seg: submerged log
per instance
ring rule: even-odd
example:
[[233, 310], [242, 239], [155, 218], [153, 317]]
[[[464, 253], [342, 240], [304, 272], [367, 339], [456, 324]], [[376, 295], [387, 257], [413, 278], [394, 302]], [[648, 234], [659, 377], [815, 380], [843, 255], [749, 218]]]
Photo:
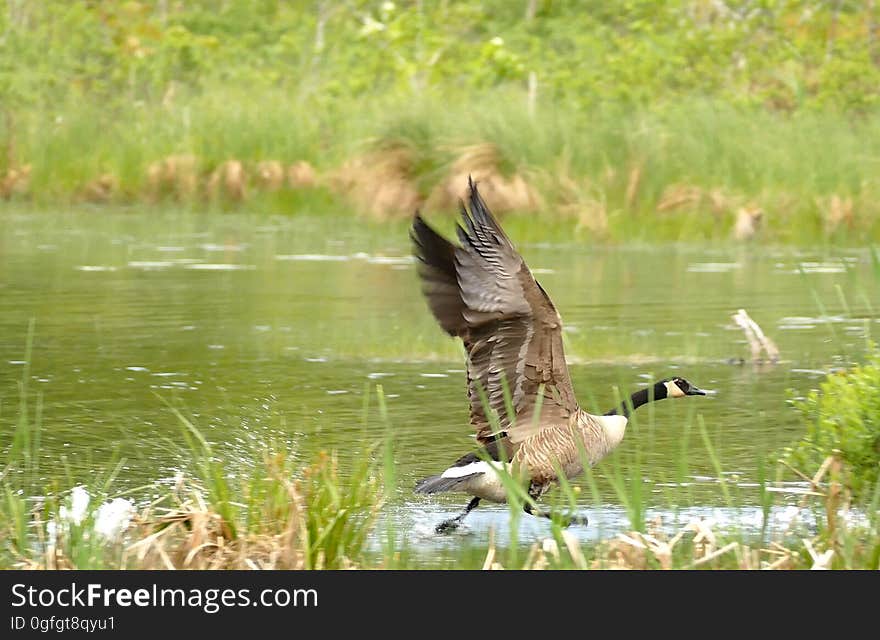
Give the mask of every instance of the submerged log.
[[753, 361], [758, 363], [763, 362], [762, 356], [762, 352], [766, 352], [768, 361], [773, 364], [777, 363], [779, 359], [779, 349], [771, 339], [767, 337], [760, 327], [748, 314], [744, 309], [739, 309], [737, 313], [731, 316], [735, 323], [743, 329], [750, 346]]

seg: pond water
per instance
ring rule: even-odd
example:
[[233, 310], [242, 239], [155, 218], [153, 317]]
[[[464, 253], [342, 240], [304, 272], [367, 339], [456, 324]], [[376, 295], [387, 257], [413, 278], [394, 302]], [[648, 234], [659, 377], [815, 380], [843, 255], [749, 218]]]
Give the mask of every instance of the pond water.
[[[28, 388], [42, 399], [42, 468], [48, 480], [82, 480], [117, 456], [125, 459], [118, 485], [131, 488], [172, 476], [180, 463], [181, 427], [162, 399], [180, 403], [211, 440], [244, 457], [255, 439], [290, 443], [304, 460], [320, 450], [337, 450], [343, 464], [383, 438], [384, 428], [374, 415], [363, 425], [364, 396], [380, 385], [387, 400], [394, 438], [398, 488], [383, 513], [405, 531], [424, 531], [465, 504], [464, 496], [414, 496], [410, 489], [418, 478], [438, 472], [470, 448], [462, 348], [436, 326], [419, 292], [405, 224], [375, 225], [350, 217], [272, 217], [258, 213], [207, 214], [103, 209], [68, 213], [0, 212], [0, 445], [8, 446], [16, 419], [28, 323], [36, 323]], [[566, 350], [578, 398], [587, 410], [608, 410], [618, 397], [663, 376], [682, 375], [714, 396], [661, 402], [639, 411], [619, 451], [596, 468], [600, 507], [584, 485], [583, 510], [612, 529], [626, 526], [626, 512], [609, 478], [640, 484], [649, 515], [676, 505], [687, 515], [726, 508], [720, 517], [753, 519], [763, 461], [799, 435], [802, 424], [788, 403], [788, 389], [803, 395], [829, 371], [859, 360], [876, 322], [877, 283], [868, 251], [718, 246], [598, 246], [575, 241], [563, 229], [547, 232], [527, 218], [509, 223], [510, 235], [555, 303], [565, 322]], [[782, 350], [776, 366], [731, 363], [750, 356], [743, 334], [730, 319], [738, 308], [745, 308]], [[478, 539], [509, 516], [505, 506], [475, 511], [466, 534]], [[729, 512], [699, 426], [703, 424], [741, 511]], [[525, 536], [540, 535], [545, 525], [523, 520]]]

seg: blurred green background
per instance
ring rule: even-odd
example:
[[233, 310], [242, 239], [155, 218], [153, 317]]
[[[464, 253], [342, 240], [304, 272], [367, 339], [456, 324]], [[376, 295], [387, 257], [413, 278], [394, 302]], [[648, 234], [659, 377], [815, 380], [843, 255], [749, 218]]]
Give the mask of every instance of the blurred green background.
[[383, 219], [408, 215], [416, 208], [451, 211], [468, 172], [482, 180], [496, 209], [536, 214], [597, 239], [765, 238], [772, 241], [863, 243], [876, 236], [880, 215], [877, 161], [880, 157], [879, 78], [874, 1], [635, 1], [616, 3], [565, 0], [364, 2], [199, 1], [109, 2], [8, 0], [0, 14], [0, 146], [0, 196], [37, 205], [176, 201], [199, 208], [228, 209], [247, 201], [272, 212], [288, 213], [307, 203], [322, 210], [347, 210]]

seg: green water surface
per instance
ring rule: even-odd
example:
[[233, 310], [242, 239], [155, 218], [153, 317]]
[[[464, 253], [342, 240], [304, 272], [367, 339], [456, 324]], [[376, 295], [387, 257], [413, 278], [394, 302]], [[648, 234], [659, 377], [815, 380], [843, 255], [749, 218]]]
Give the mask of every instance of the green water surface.
[[[245, 458], [256, 440], [289, 443], [304, 460], [320, 450], [337, 450], [344, 464], [384, 437], [380, 420], [363, 421], [364, 394], [383, 386], [394, 434], [397, 488], [385, 511], [408, 527], [422, 520], [432, 522], [462, 506], [462, 496], [416, 497], [410, 491], [416, 479], [438, 472], [470, 447], [462, 347], [438, 329], [419, 292], [405, 224], [375, 225], [350, 217], [272, 217], [259, 213], [221, 214], [101, 209], [66, 213], [0, 212], [0, 445], [8, 446], [17, 419], [28, 323], [36, 326], [28, 385], [31, 401], [42, 398], [42, 472], [47, 480], [84, 480], [111, 460], [124, 459], [120, 487], [136, 487], [173, 476], [181, 464], [182, 429], [161, 398], [182, 405], [212, 442], [220, 443], [230, 455]], [[596, 468], [602, 498], [608, 509], [623, 509], [605, 476], [643, 485], [646, 505], [719, 507], [723, 495], [699, 429], [701, 419], [742, 507], [755, 506], [761, 462], [798, 436], [803, 426], [788, 403], [787, 389], [803, 394], [831, 370], [860, 359], [875, 322], [877, 283], [867, 251], [726, 246], [602, 246], [573, 240], [565, 228], [547, 232], [525, 217], [509, 223], [510, 234], [563, 316], [567, 353], [578, 398], [587, 410], [605, 411], [616, 403], [618, 389], [626, 394], [659, 377], [682, 375], [714, 396], [662, 402], [639, 411], [619, 452]], [[731, 363], [750, 356], [743, 335], [729, 316], [744, 307], [778, 344], [783, 358], [775, 367]], [[507, 516], [502, 506], [474, 519]], [[583, 491], [584, 509], [596, 507]]]

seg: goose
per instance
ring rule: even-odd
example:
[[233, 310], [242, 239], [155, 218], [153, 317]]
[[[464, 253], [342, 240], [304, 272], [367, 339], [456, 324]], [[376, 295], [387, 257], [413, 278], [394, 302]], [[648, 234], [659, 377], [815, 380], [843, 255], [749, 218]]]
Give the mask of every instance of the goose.
[[[470, 407], [470, 423], [475, 429], [479, 449], [461, 457], [443, 472], [420, 480], [413, 490], [421, 495], [460, 491], [473, 497], [459, 515], [436, 526], [437, 533], [454, 530], [482, 500], [505, 503], [508, 495], [497, 469], [503, 469], [529, 482], [525, 513], [551, 519], [552, 514], [537, 509], [533, 504], [557, 482], [559, 472], [572, 479], [583, 472], [583, 459], [592, 467], [621, 443], [631, 412], [652, 401], [707, 394], [681, 377], [668, 378], [633, 393], [627, 400], [603, 415], [593, 415], [578, 407], [563, 351], [562, 320], [552, 302], [483, 201], [473, 180], [469, 177], [467, 206], [460, 202], [462, 222], [456, 229], [460, 245], [453, 244], [431, 228], [417, 211], [410, 231], [422, 291], [437, 322], [448, 335], [462, 339], [467, 353], [467, 391]], [[586, 518], [570, 518], [567, 524], [586, 524]], [[511, 401], [513, 416], [507, 414], [505, 392]]]

